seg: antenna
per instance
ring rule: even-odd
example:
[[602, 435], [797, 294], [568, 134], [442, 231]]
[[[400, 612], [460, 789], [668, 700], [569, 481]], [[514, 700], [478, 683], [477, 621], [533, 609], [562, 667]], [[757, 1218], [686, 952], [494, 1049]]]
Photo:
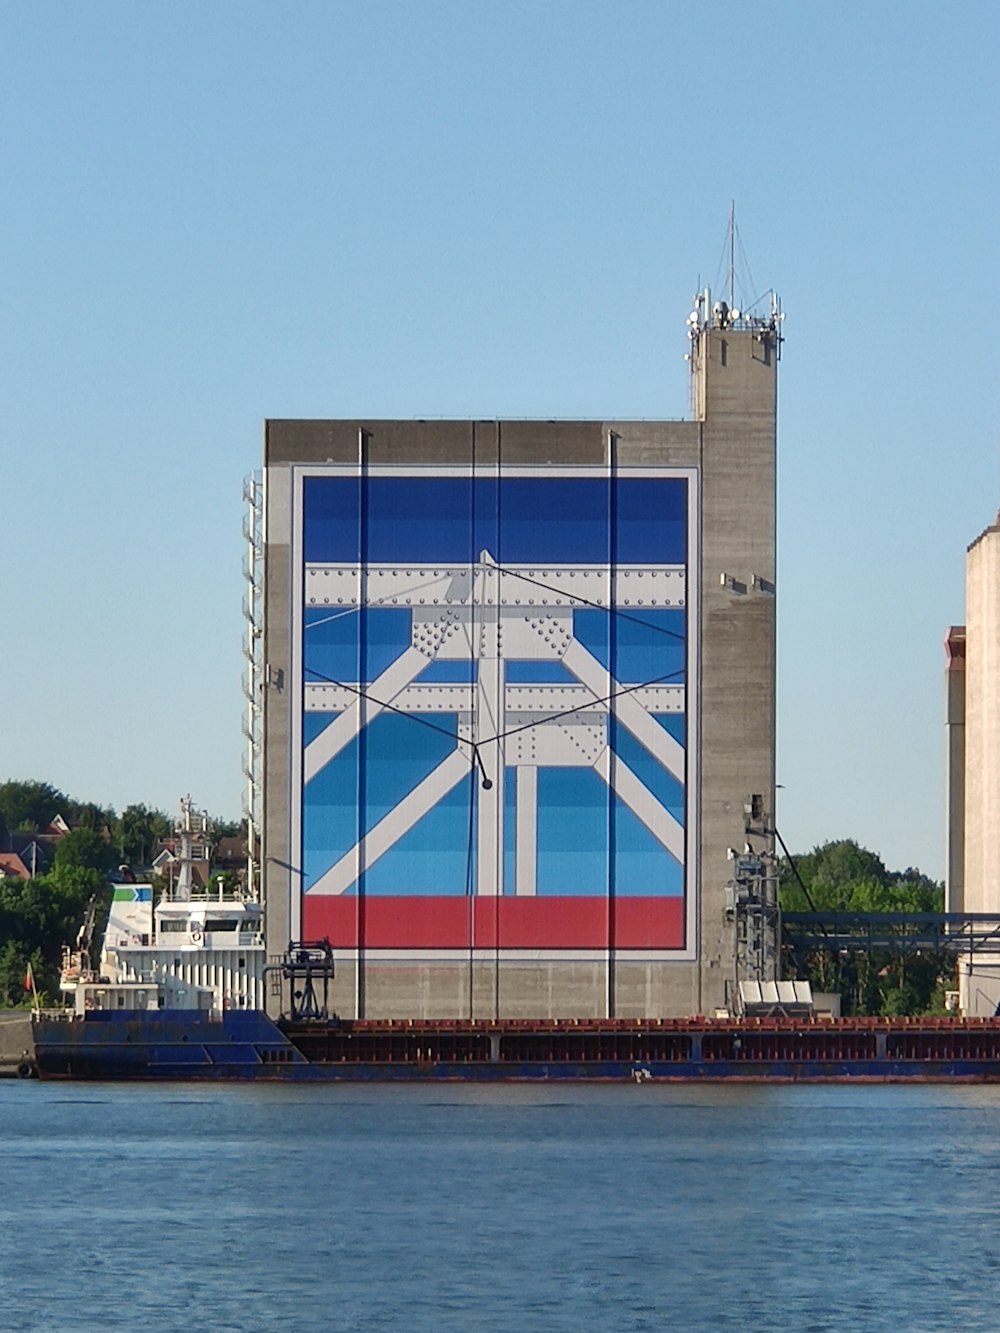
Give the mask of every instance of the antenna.
[[728, 233], [728, 283], [729, 307], [731, 311], [736, 308], [735, 296], [735, 240], [736, 236], [735, 215], [735, 201], [731, 199], [730, 206]]

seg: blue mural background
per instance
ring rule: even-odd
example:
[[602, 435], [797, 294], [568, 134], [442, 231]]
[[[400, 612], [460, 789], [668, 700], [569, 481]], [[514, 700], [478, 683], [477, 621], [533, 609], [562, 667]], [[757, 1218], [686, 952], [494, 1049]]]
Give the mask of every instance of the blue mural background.
[[[535, 477], [312, 475], [303, 478], [303, 563], [473, 566], [485, 549], [500, 566], [556, 568], [568, 565], [686, 565], [688, 561], [688, 482], [684, 476]], [[684, 894], [684, 869], [591, 767], [539, 767], [537, 789], [537, 895], [548, 896], [679, 896]], [[382, 714], [303, 786], [301, 826], [305, 892], [457, 747], [458, 714]], [[364, 872], [364, 882], [348, 890], [373, 895], [465, 895], [476, 883], [474, 827], [480, 787], [472, 772]], [[302, 624], [303, 685], [336, 681], [364, 689], [411, 645], [411, 612], [407, 609], [306, 607]], [[626, 688], [652, 682], [686, 685], [687, 609], [574, 609], [573, 636]], [[682, 826], [686, 821], [685, 788], [613, 717], [609, 722], [610, 747]], [[577, 683], [560, 661], [512, 661], [505, 663], [508, 683]], [[506, 769], [503, 893], [514, 893], [516, 769]], [[477, 665], [472, 661], [434, 661], [418, 681], [474, 686]], [[686, 745], [686, 716], [683, 712], [651, 715], [681, 746]], [[303, 747], [333, 721], [335, 715], [302, 711]]]

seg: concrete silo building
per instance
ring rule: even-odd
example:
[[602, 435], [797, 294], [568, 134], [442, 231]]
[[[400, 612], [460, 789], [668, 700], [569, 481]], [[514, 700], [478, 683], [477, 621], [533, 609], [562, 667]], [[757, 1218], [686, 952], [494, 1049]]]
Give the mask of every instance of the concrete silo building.
[[262, 862], [269, 948], [276, 953], [288, 940], [330, 938], [337, 962], [331, 1004], [344, 1017], [680, 1017], [722, 1005], [734, 973], [734, 932], [725, 912], [730, 848], [744, 848], [749, 795], [762, 827], [773, 809], [775, 712], [775, 433], [780, 314], [743, 318], [704, 293], [690, 321], [694, 417], [663, 421], [389, 420], [271, 420], [266, 423], [262, 537], [261, 718]]
[[[950, 629], [946, 642], [947, 814], [947, 906], [950, 911], [995, 915], [1000, 926], [1000, 515], [968, 548], [966, 560], [966, 625]], [[958, 959], [959, 1002], [962, 1012], [972, 1016], [992, 1016], [1000, 1003], [1000, 951], [982, 946]]]

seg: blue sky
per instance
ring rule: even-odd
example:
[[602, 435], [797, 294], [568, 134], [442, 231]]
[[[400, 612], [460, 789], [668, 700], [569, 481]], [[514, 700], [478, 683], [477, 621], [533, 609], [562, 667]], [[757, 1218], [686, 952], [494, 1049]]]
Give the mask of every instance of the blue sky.
[[684, 322], [695, 287], [718, 276], [731, 197], [757, 292], [775, 286], [788, 313], [780, 390], [780, 828], [791, 847], [852, 835], [896, 865], [943, 871], [942, 633], [963, 618], [964, 551], [1000, 504], [1000, 423], [992, 320], [999, 303], [996, 62], [1000, 12], [994, 5], [573, 3], [105, 3], [0, 6], [0, 352], [5, 650], [0, 659], [0, 776], [46, 778], [80, 798], [174, 806], [182, 791], [234, 818], [241, 806], [241, 481], [259, 462], [265, 416], [684, 416], [689, 410]]

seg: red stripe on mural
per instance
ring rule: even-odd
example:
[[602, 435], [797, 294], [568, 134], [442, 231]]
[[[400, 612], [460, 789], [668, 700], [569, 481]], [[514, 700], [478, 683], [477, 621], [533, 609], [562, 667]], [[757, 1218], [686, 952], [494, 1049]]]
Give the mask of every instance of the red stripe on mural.
[[476, 898], [476, 946], [483, 948], [507, 947], [512, 948], [606, 948], [609, 934], [608, 899], [595, 897], [557, 898], [480, 898]]
[[657, 948], [680, 949], [685, 948], [685, 901], [680, 898], [621, 898], [614, 900], [614, 946], [620, 949], [646, 949]]
[[618, 898], [611, 905], [607, 899], [588, 897], [516, 898], [409, 896], [393, 897], [369, 896], [362, 903], [355, 897], [305, 895], [303, 907], [303, 937], [311, 939], [328, 937], [335, 946], [356, 948], [362, 935], [365, 948], [461, 949], [470, 947], [470, 933], [477, 948], [581, 949], [615, 947], [621, 949], [681, 949], [685, 945], [683, 900], [678, 898]]

